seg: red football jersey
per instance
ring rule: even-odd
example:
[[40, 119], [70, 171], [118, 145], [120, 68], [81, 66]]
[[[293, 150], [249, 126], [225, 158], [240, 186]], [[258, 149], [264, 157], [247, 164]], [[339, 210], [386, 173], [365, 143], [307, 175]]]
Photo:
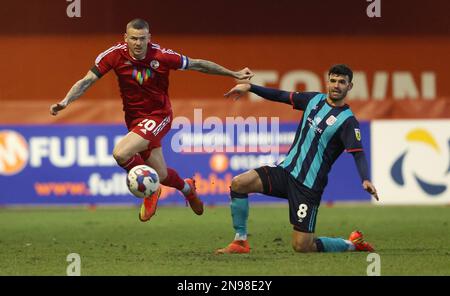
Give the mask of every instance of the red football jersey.
[[168, 97], [169, 77], [169, 70], [186, 69], [188, 65], [188, 58], [169, 49], [162, 48], [157, 44], [149, 43], [146, 56], [143, 60], [137, 60], [130, 56], [126, 43], [120, 43], [110, 48], [99, 55], [95, 61], [95, 66], [91, 70], [100, 78], [109, 71], [113, 69], [117, 76], [121, 95], [123, 102], [123, 108], [127, 122], [137, 118], [147, 117], [149, 115], [160, 115], [164, 116], [172, 113], [171, 105]]

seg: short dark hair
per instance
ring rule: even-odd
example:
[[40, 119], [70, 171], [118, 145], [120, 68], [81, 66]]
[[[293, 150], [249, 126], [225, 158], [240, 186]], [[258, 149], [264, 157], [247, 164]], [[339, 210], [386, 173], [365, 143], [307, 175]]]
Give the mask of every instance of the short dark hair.
[[131, 28], [139, 30], [142, 29], [147, 29], [149, 32], [149, 23], [144, 20], [139, 18], [135, 18], [128, 23], [126, 28], [128, 29]]
[[347, 65], [343, 64], [336, 64], [331, 67], [328, 72], [328, 77], [330, 74], [341, 75], [345, 75], [349, 77], [349, 82], [352, 82], [353, 74], [353, 72]]

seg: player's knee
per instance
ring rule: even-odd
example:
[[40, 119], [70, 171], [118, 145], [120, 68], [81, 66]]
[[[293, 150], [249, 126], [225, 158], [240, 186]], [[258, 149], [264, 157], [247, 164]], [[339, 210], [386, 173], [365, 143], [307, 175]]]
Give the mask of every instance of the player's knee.
[[292, 246], [295, 252], [304, 253], [315, 251], [313, 249], [313, 245], [309, 243], [303, 242], [294, 242], [293, 241]]
[[232, 179], [231, 186], [230, 186], [232, 191], [239, 193], [246, 193], [246, 185], [242, 178], [238, 176]]
[[132, 156], [124, 150], [117, 147], [115, 147], [113, 151], [113, 156], [117, 163], [119, 164], [123, 164], [129, 160]]

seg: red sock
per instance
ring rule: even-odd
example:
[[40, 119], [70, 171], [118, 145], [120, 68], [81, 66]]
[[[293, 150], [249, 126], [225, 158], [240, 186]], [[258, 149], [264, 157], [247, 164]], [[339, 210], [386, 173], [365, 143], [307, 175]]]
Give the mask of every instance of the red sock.
[[167, 168], [167, 177], [160, 183], [166, 186], [173, 187], [181, 191], [184, 187], [185, 182], [183, 181], [185, 180], [181, 179], [177, 172], [173, 169], [169, 168]]
[[145, 164], [144, 160], [142, 158], [139, 154], [136, 154], [123, 164], [118, 164], [128, 172], [134, 167], [136, 166]]

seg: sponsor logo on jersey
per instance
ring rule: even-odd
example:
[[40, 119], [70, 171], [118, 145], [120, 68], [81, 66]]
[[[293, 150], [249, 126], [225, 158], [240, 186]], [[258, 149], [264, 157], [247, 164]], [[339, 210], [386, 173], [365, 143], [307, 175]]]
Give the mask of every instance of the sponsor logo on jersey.
[[310, 117], [307, 118], [308, 124], [310, 128], [314, 129], [315, 132], [321, 134], [323, 131], [324, 130], [318, 127], [318, 126], [322, 120], [322, 118], [316, 116], [316, 117], [313, 118], [315, 119], [311, 119]]
[[314, 121], [316, 124], [316, 125], [320, 124], [320, 123], [322, 120], [322, 118], [318, 117], [314, 117]]

